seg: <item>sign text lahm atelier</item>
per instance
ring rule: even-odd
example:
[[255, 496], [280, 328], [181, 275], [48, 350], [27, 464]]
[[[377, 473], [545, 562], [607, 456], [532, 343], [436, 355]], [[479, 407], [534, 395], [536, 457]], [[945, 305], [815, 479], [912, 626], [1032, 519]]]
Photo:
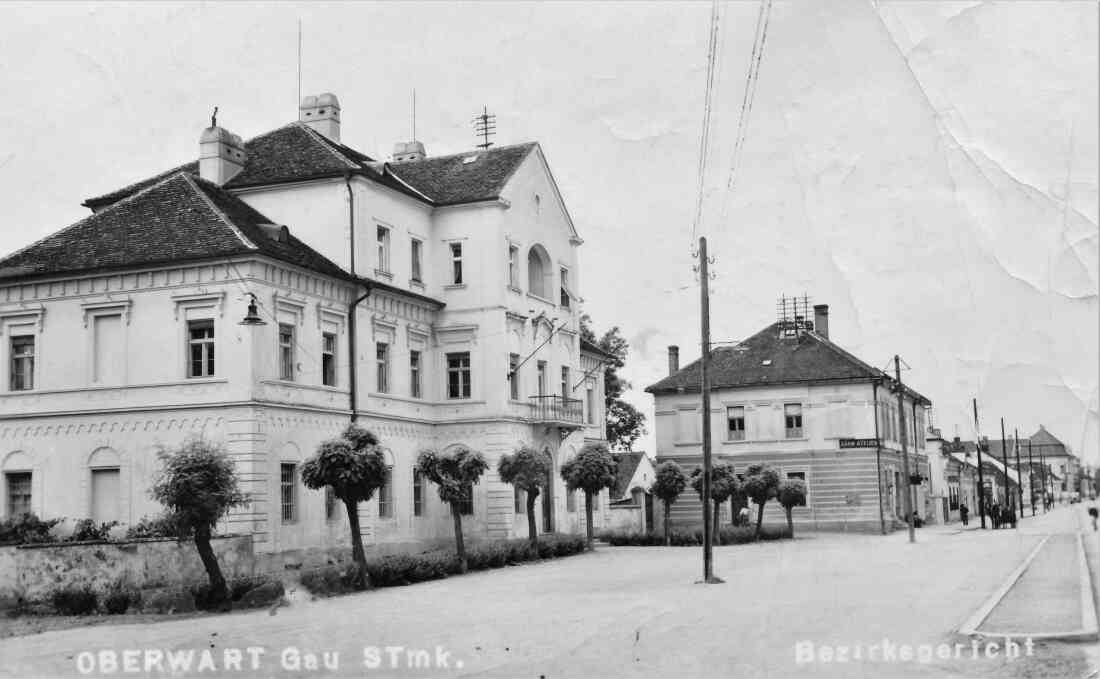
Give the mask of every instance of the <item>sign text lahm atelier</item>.
[[880, 441], [876, 438], [840, 438], [838, 441], [840, 449], [857, 448], [873, 448], [878, 447]]

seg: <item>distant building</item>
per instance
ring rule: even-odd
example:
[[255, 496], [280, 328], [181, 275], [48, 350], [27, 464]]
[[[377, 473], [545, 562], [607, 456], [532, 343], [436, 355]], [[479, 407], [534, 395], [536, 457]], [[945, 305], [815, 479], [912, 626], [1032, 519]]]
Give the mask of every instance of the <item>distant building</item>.
[[[497, 478], [496, 460], [523, 443], [547, 451], [554, 461], [549, 486], [538, 506], [540, 531], [579, 531], [584, 521], [574, 493], [567, 493], [557, 470], [587, 441], [604, 440], [603, 366], [608, 356], [580, 340], [580, 240], [539, 144], [529, 143], [431, 158], [418, 141], [399, 144], [391, 162], [375, 160], [341, 142], [339, 101], [329, 94], [303, 99], [299, 120], [246, 141], [214, 124], [202, 132], [193, 161], [84, 203], [93, 215], [0, 260], [0, 517], [32, 511], [42, 516], [132, 523], [161, 511], [146, 492], [158, 467], [156, 449], [198, 433], [227, 447], [251, 501], [229, 514], [225, 529], [252, 534], [261, 553], [347, 544], [346, 516], [325, 493], [304, 489], [299, 468], [322, 441], [338, 434], [352, 418], [381, 436], [391, 475], [389, 483], [361, 508], [360, 519], [368, 546], [393, 546], [451, 536], [450, 512], [413, 468], [419, 450], [464, 445], [484, 453], [492, 465], [464, 510], [471, 537], [525, 536], [526, 519], [515, 514], [512, 489]], [[262, 325], [240, 325], [252, 301]]]
[[650, 491], [655, 477], [655, 470], [652, 461], [645, 453], [637, 452], [612, 454], [617, 464], [616, 483], [609, 491], [610, 502], [607, 529], [645, 532], [654, 529], [654, 499]]
[[[901, 443], [903, 425], [910, 457], [910, 474], [922, 476], [916, 488], [913, 510], [926, 519], [932, 508], [925, 500], [930, 487], [925, 438], [925, 410], [932, 402], [914, 390], [905, 386], [900, 413], [894, 378], [845, 351], [829, 337], [827, 305], [817, 305], [813, 323], [798, 318], [782, 319], [736, 345], [714, 347], [710, 364], [713, 461], [732, 463], [739, 475], [752, 463], [769, 463], [779, 470], [782, 478], [798, 478], [807, 482], [807, 504], [792, 511], [795, 523], [804, 528], [871, 531], [889, 530], [904, 521], [904, 490], [908, 484], [902, 464]], [[689, 473], [702, 462], [700, 400], [701, 361], [679, 368], [679, 348], [669, 347], [669, 376], [646, 388], [655, 397], [657, 461], [676, 460]], [[674, 525], [700, 525], [701, 505], [696, 493], [691, 489], [671, 508]], [[768, 504], [766, 521], [784, 521], [782, 509], [774, 502]], [[722, 522], [729, 522], [731, 508], [722, 510]]]
[[1057, 478], [1058, 483], [1049, 488], [1056, 498], [1066, 494], [1080, 490], [1079, 485], [1080, 459], [1073, 453], [1071, 448], [1065, 444], [1047, 430], [1044, 425], [1040, 424], [1039, 429], [1025, 441], [1021, 438], [1022, 454], [1026, 452], [1029, 443], [1033, 459], [1037, 462], [1041, 454], [1045, 464]]

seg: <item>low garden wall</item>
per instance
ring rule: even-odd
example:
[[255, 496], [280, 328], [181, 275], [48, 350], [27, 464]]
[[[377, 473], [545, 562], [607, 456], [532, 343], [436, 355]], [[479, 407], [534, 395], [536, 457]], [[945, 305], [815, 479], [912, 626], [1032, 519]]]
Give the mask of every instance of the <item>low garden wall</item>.
[[[179, 543], [173, 538], [148, 538], [123, 541], [52, 543], [0, 546], [0, 610], [14, 607], [21, 601], [47, 600], [54, 591], [67, 587], [85, 585], [100, 593], [119, 587], [142, 590], [186, 587], [207, 581], [206, 573], [193, 541]], [[255, 563], [251, 535], [213, 537], [211, 543], [223, 573], [228, 580], [255, 576]]]

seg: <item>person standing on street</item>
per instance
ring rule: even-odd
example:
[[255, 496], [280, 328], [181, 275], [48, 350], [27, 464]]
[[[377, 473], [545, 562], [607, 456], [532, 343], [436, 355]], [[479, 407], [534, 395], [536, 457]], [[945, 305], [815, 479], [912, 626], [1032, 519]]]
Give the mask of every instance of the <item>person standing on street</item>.
[[1088, 512], [1092, 520], [1092, 524], [1094, 531], [1098, 531], [1098, 516], [1100, 516], [1100, 510], [1094, 505], [1088, 508]]
[[968, 507], [964, 504], [960, 504], [959, 510], [960, 512], [960, 516], [963, 526], [968, 526], [968, 519], [969, 511]]

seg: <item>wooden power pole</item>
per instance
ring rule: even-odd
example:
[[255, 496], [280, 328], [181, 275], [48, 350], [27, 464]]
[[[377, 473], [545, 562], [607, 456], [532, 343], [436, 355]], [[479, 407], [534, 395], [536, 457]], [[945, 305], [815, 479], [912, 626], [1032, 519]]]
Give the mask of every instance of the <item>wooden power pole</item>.
[[982, 442], [978, 425], [979, 422], [976, 398], [972, 400], [975, 426], [976, 445], [977, 451], [979, 484], [978, 495], [978, 499], [980, 518], [980, 525], [982, 529], [986, 529], [985, 514], [985, 495], [984, 480], [982, 460]]
[[702, 482], [702, 500], [704, 543], [703, 547], [704, 577], [702, 582], [707, 584], [723, 582], [713, 575], [712, 547], [713, 539], [710, 492], [712, 478], [710, 392], [709, 367], [710, 347], [709, 298], [709, 280], [707, 243], [705, 237], [699, 237], [699, 254], [700, 264], [699, 271], [701, 286], [701, 343], [702, 347], [701, 370], [703, 478]]
[[910, 474], [909, 458], [907, 447], [907, 433], [904, 415], [904, 387], [900, 375], [900, 358], [896, 354], [894, 358], [895, 368], [896, 386], [898, 394], [898, 409], [900, 440], [903, 462], [903, 481], [905, 488], [904, 500], [903, 505], [906, 519], [909, 529], [909, 543], [915, 542], [915, 531], [912, 502], [913, 483]]

